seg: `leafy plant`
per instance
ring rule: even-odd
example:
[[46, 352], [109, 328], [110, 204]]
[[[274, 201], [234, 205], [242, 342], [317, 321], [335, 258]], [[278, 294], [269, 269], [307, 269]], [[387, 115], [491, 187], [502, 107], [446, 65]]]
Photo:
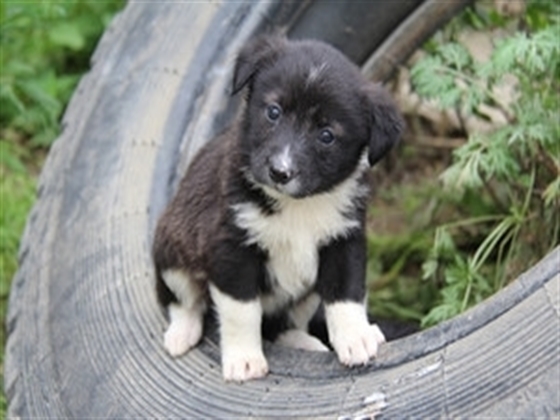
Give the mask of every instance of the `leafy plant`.
[[[423, 266], [423, 278], [441, 285], [439, 302], [422, 321], [423, 325], [431, 325], [458, 314], [503, 287], [507, 281], [541, 257], [560, 242], [560, 122], [559, 114], [560, 72], [560, 19], [557, 13], [550, 16], [547, 26], [538, 20], [537, 30], [529, 33], [518, 32], [495, 43], [494, 51], [488, 62], [477, 62], [460, 42], [453, 42], [436, 47], [432, 53], [417, 63], [412, 70], [412, 79], [417, 92], [425, 98], [436, 101], [442, 108], [455, 108], [463, 117], [475, 114], [484, 117], [483, 106], [489, 106], [499, 110], [507, 122], [490, 133], [471, 133], [467, 143], [453, 152], [453, 163], [440, 175], [446, 193], [455, 196], [460, 208], [473, 208], [473, 201], [491, 203], [484, 214], [467, 213], [461, 220], [444, 224], [436, 230], [432, 248]], [[507, 80], [515, 82], [517, 99], [508, 105], [494, 92]]]
[[36, 2], [7, 1], [0, 3], [0, 15], [1, 23], [0, 44], [2, 48], [0, 86], [0, 122], [3, 127], [9, 127], [17, 131], [24, 140], [30, 139], [32, 146], [49, 146], [58, 133], [58, 122], [65, 105], [78, 80], [79, 76], [89, 65], [89, 58], [101, 33], [111, 17], [122, 5], [122, 1], [106, 1], [102, 2], [78, 0], [62, 2], [47, 0]]
[[2, 211], [0, 211], [0, 299], [4, 302], [8, 295], [10, 280], [16, 268], [16, 256], [19, 243], [19, 237], [25, 223], [26, 215], [34, 199], [35, 179], [27, 173], [25, 167], [18, 157], [24, 152], [20, 150], [7, 150], [13, 148], [8, 142], [0, 141], [0, 198], [2, 205]]

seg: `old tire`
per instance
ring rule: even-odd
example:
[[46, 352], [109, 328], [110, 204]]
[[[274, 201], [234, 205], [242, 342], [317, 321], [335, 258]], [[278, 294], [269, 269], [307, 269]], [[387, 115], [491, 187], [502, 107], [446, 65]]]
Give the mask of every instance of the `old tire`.
[[558, 249], [500, 293], [465, 314], [432, 329], [387, 344], [371, 367], [350, 370], [340, 367], [333, 354], [308, 353], [266, 345], [272, 373], [265, 379], [238, 385], [222, 383], [217, 346], [211, 336], [185, 357], [173, 361], [160, 344], [165, 320], [155, 301], [149, 247], [155, 221], [171, 194], [177, 177], [197, 149], [234, 115], [237, 103], [227, 95], [233, 54], [251, 35], [277, 26], [295, 37], [312, 36], [328, 40], [362, 63], [368, 56], [367, 72], [381, 81], [425, 38], [464, 5], [465, 1], [395, 2], [347, 2], [316, 2], [130, 3], [106, 33], [93, 58], [93, 69], [81, 82], [64, 117], [64, 132], [52, 148], [41, 177], [37, 203], [29, 218], [21, 248], [20, 267], [11, 288], [4, 386], [9, 400], [9, 416], [56, 418], [129, 417], [231, 418], [236, 417], [364, 417], [380, 411], [387, 417], [469, 417], [473, 416], [550, 417], [560, 412], [560, 367], [559, 352], [560, 274]]

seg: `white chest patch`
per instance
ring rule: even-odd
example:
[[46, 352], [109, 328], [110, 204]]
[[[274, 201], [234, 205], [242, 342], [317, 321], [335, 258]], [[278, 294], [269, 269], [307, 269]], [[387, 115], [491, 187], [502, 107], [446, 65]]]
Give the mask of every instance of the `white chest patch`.
[[354, 198], [367, 194], [367, 189], [358, 182], [360, 171], [332, 191], [302, 199], [296, 199], [265, 189], [268, 193], [276, 199], [278, 204], [277, 212], [271, 215], [264, 215], [256, 204], [249, 202], [237, 204], [232, 207], [235, 212], [235, 221], [238, 226], [248, 232], [247, 244], [257, 244], [269, 254], [267, 269], [271, 279], [273, 288], [272, 293], [261, 297], [264, 313], [272, 313], [292, 301], [298, 300], [312, 288], [316, 280], [318, 268], [318, 251], [321, 245], [325, 244], [334, 238], [344, 236], [354, 229], [360, 227], [360, 221], [352, 219], [347, 215], [352, 208]]

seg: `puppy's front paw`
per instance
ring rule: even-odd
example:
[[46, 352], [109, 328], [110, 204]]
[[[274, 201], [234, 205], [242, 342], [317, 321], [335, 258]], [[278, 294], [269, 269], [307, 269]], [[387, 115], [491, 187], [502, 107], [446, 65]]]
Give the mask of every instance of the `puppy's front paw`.
[[366, 364], [369, 360], [377, 355], [378, 345], [385, 342], [385, 338], [381, 331], [377, 325], [364, 324], [361, 328], [351, 328], [345, 331], [341, 331], [332, 338], [332, 344], [337, 354], [339, 361], [343, 364], [349, 366], [362, 365]]
[[268, 363], [261, 350], [249, 351], [245, 349], [234, 349], [223, 354], [222, 361], [223, 380], [230, 381], [241, 382], [252, 379], [264, 377], [268, 372]]
[[367, 363], [369, 359], [377, 355], [378, 345], [385, 342], [385, 338], [378, 326], [369, 324], [364, 306], [360, 303], [354, 302], [338, 302], [325, 306], [325, 313], [330, 341], [341, 363], [348, 366], [362, 365]]
[[218, 313], [220, 322], [220, 345], [222, 353], [222, 366], [223, 378], [227, 381], [241, 382], [265, 376], [268, 371], [268, 365], [262, 350], [261, 326], [262, 316], [262, 307], [259, 299], [240, 301], [223, 292], [211, 284], [210, 289], [211, 296]]

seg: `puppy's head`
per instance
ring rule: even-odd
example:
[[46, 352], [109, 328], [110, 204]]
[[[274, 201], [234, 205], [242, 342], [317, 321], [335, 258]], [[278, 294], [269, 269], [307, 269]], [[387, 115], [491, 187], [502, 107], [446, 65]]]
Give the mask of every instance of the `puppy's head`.
[[356, 66], [335, 49], [319, 41], [291, 41], [278, 37], [261, 37], [247, 45], [239, 54], [234, 73], [233, 89], [234, 93], [248, 86], [248, 101], [243, 128], [242, 149], [247, 158], [247, 175], [256, 183], [292, 197], [299, 198], [328, 191], [344, 181], [360, 168], [362, 157], [366, 155], [371, 166], [380, 160], [398, 140], [403, 128], [403, 121], [393, 102], [384, 89], [366, 80]]

